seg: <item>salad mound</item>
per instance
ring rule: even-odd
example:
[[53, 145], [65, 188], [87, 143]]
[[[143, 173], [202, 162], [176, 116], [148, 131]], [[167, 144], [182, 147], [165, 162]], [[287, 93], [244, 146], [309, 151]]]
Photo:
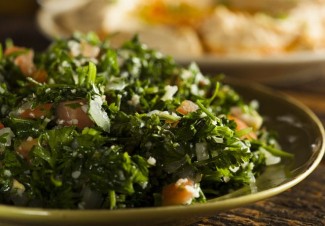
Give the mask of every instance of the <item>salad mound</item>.
[[280, 163], [281, 157], [291, 157], [288, 153], [281, 151], [275, 139], [263, 125], [263, 120], [258, 111], [258, 104], [255, 100], [247, 104], [230, 86], [223, 84], [221, 76], [205, 77], [194, 63], [186, 69], [176, 64], [173, 59], [147, 47], [135, 37], [116, 49], [111, 47], [109, 40], [101, 41], [94, 33], [76, 34], [72, 38], [55, 40], [45, 52], [35, 52], [31, 49], [16, 46], [9, 40], [0, 52], [0, 203], [9, 205], [69, 209], [114, 209], [168, 205], [185, 205], [204, 202], [211, 197], [217, 197], [246, 185], [251, 186], [252, 191], [256, 190], [255, 179], [267, 165]]

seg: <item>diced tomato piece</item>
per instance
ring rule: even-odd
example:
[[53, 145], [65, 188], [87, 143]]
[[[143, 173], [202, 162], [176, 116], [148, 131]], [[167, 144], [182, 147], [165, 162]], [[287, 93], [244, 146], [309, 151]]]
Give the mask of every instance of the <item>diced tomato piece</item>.
[[81, 55], [81, 56], [91, 58], [97, 58], [100, 52], [100, 48], [98, 46], [92, 45], [89, 43], [85, 41], [81, 41], [80, 43], [76, 42], [73, 42], [70, 46], [70, 53], [73, 57], [77, 57]]
[[14, 61], [15, 65], [17, 65], [23, 74], [28, 77], [32, 77], [35, 80], [41, 83], [43, 83], [47, 81], [47, 73], [45, 70], [41, 69], [37, 69], [33, 61], [34, 55], [34, 51], [26, 48], [14, 46], [5, 50], [5, 51], [4, 55], [7, 56], [14, 53], [20, 52], [20, 54], [19, 55], [15, 57]]
[[6, 56], [16, 52], [20, 52], [22, 53], [15, 57], [14, 62], [20, 69], [22, 73], [26, 76], [30, 76], [31, 75], [35, 72], [36, 68], [33, 61], [34, 55], [34, 51], [26, 48], [13, 46], [13, 47], [6, 49], [5, 53], [3, 54], [6, 55]]
[[34, 146], [38, 144], [38, 139], [34, 138], [31, 138], [31, 137], [21, 142], [21, 143], [16, 150], [16, 152], [20, 154], [24, 159], [29, 159], [28, 154], [29, 156], [29, 153]]
[[100, 52], [100, 48], [97, 46], [92, 45], [86, 42], [81, 42], [81, 52], [82, 56], [92, 58], [96, 58]]
[[45, 83], [47, 80], [48, 76], [47, 72], [43, 69], [38, 69], [34, 71], [35, 72], [31, 74], [30, 77], [31, 77], [35, 80], [41, 83]]
[[13, 53], [26, 51], [26, 48], [23, 47], [13, 46], [8, 48], [4, 51], [4, 55], [7, 56], [8, 56]]
[[35, 119], [45, 117], [49, 115], [52, 107], [52, 103], [47, 103], [39, 105], [32, 109], [21, 109], [21, 111], [20, 115], [22, 118], [29, 119]]
[[175, 183], [170, 184], [163, 187], [162, 192], [162, 205], [166, 206], [167, 205], [180, 205], [189, 204], [191, 203], [193, 198], [198, 197], [198, 193], [194, 187], [195, 183], [191, 180], [186, 178], [184, 179], [180, 179]]
[[181, 104], [181, 105], [175, 110], [179, 113], [183, 115], [186, 115], [192, 112], [193, 112], [197, 111], [199, 107], [193, 102], [189, 100], [184, 100]]
[[246, 124], [251, 127], [255, 130], [257, 130], [261, 127], [263, 123], [263, 119], [256, 110], [250, 110], [250, 112], [248, 113], [243, 111], [243, 109], [239, 107], [232, 107], [230, 110], [230, 114], [235, 117], [241, 120]]
[[0, 121], [0, 129], [4, 128], [5, 127]]
[[76, 126], [81, 129], [94, 126], [94, 123], [90, 118], [87, 113], [88, 107], [86, 100], [82, 99], [78, 99], [80, 100], [66, 101], [59, 104], [56, 110], [57, 119], [57, 123], [61, 125], [70, 126]]
[[[228, 115], [228, 119], [235, 121], [236, 125], [237, 125], [236, 130], [239, 131], [243, 129], [245, 129], [249, 127], [245, 122], [238, 118], [231, 115]], [[257, 139], [257, 136], [255, 132], [251, 131], [251, 132], [243, 136], [242, 138], [253, 139]]]

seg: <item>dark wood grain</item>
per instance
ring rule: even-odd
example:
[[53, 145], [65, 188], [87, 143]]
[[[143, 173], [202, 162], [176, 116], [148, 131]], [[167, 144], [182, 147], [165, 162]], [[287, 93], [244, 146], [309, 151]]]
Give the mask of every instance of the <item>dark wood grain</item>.
[[[204, 218], [190, 226], [235, 225], [302, 225], [325, 225], [325, 162], [324, 159], [312, 174], [303, 181], [289, 190], [269, 199], [265, 200], [246, 206], [223, 212], [216, 212], [213, 216]], [[4, 42], [6, 38], [11, 37], [16, 43], [20, 45], [34, 48], [38, 50], [42, 50], [49, 44], [49, 40], [45, 38], [39, 30], [35, 22], [34, 14], [7, 14], [5, 15], [0, 15], [0, 42]], [[275, 85], [271, 88], [284, 92], [300, 101], [312, 109], [325, 125], [325, 75], [320, 75], [314, 80], [309, 80], [308, 82], [300, 84], [287, 84]]]
[[222, 225], [299, 225], [303, 226], [308, 225], [318, 226], [325, 225], [325, 165], [321, 165], [308, 177], [302, 182], [291, 189], [277, 196], [254, 204], [224, 212], [220, 212], [208, 218], [203, 219], [197, 223], [190, 225], [193, 226]]

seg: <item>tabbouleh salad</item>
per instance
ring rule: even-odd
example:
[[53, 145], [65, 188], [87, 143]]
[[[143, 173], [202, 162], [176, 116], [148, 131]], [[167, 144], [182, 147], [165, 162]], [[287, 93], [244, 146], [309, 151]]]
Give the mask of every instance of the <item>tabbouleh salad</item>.
[[177, 65], [173, 59], [147, 47], [135, 37], [116, 49], [111, 47], [109, 40], [100, 40], [94, 33], [76, 34], [70, 38], [56, 40], [44, 52], [35, 52], [31, 49], [16, 46], [9, 39], [0, 50], [0, 204], [49, 208], [72, 209], [115, 209], [169, 205], [185, 205], [204, 202], [211, 197], [217, 197], [247, 185], [254, 187], [255, 179], [268, 164], [276, 164], [284, 157], [292, 156], [280, 150], [275, 139], [263, 126], [263, 120], [258, 111], [258, 103], [254, 101], [247, 103], [229, 86], [223, 83], [220, 76], [204, 76], [196, 65], [192, 64], [185, 68]]

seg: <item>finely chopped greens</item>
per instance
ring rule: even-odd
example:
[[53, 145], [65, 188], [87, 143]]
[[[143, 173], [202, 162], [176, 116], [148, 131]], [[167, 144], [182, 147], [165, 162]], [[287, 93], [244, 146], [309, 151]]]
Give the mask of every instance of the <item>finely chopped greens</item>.
[[0, 73], [0, 202], [4, 204], [51, 208], [97, 208], [114, 209], [205, 202], [207, 198], [219, 196], [248, 184], [254, 189], [255, 177], [259, 175], [267, 164], [266, 159], [273, 159], [273, 163], [278, 163], [281, 157], [291, 157], [288, 153], [279, 150], [274, 138], [261, 125], [262, 120], [257, 111], [257, 102], [245, 103], [233, 89], [220, 81], [220, 77], [205, 77], [196, 65], [192, 64], [187, 68], [180, 67], [169, 57], [164, 56], [140, 43], [136, 37], [126, 43], [119, 49], [110, 48], [109, 40], [101, 41], [95, 34], [75, 34], [72, 38], [55, 40], [45, 52], [35, 53], [30, 49], [17, 47], [9, 40], [1, 52]]

